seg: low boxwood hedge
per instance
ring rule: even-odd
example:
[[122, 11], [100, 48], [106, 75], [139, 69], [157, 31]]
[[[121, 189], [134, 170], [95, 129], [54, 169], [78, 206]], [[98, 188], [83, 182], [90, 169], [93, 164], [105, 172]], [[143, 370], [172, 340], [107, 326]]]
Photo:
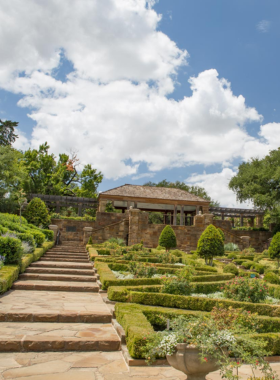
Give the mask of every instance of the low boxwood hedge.
[[1, 267], [0, 276], [0, 292], [1, 294], [5, 292], [9, 289], [10, 289], [14, 281], [16, 281], [18, 277], [20, 269], [19, 270], [19, 266], [15, 265], [7, 265], [2, 268]]
[[[125, 332], [128, 350], [131, 356], [137, 359], [144, 358], [145, 349], [150, 337], [154, 332], [153, 326], [157, 325], [164, 328], [166, 323], [166, 319], [173, 319], [181, 315], [188, 317], [193, 317], [208, 313], [199, 311], [189, 310], [181, 310], [170, 308], [153, 307], [134, 304], [123, 304], [117, 303], [115, 306], [115, 312], [117, 321], [121, 324]], [[262, 332], [258, 334], [249, 334], [253, 339], [267, 342], [267, 350], [271, 352], [272, 355], [280, 355], [280, 333], [277, 332], [280, 330], [280, 318], [263, 317], [259, 316], [262, 326]]]

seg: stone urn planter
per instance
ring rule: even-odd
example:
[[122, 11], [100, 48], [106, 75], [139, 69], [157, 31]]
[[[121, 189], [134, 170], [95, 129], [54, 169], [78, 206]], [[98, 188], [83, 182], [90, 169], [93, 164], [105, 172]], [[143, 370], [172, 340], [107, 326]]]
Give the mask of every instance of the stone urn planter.
[[177, 351], [172, 355], [166, 355], [168, 363], [176, 369], [186, 374], [188, 380], [205, 380], [206, 375], [211, 372], [218, 370], [219, 366], [214, 359], [208, 358], [208, 361], [202, 362], [199, 352], [199, 349], [194, 346], [190, 346], [184, 343], [180, 343], [182, 344], [177, 344]]

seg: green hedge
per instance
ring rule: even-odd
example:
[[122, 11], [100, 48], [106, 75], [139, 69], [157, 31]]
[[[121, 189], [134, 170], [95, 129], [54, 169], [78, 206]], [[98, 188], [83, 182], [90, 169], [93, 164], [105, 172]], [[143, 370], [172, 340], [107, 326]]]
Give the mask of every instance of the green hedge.
[[36, 248], [33, 254], [33, 261], [36, 261], [40, 259], [46, 251], [50, 249], [54, 246], [54, 242], [46, 242], [42, 244], [42, 247], [38, 248]]
[[26, 268], [33, 262], [34, 258], [33, 254], [27, 254], [22, 257], [22, 260], [20, 268], [20, 273], [21, 273], [25, 272]]
[[[139, 359], [144, 357], [145, 348], [150, 338], [154, 333], [153, 324], [164, 328], [166, 319], [173, 319], [181, 315], [188, 317], [194, 317], [206, 314], [205, 312], [189, 310], [181, 310], [170, 308], [162, 308], [150, 306], [145, 306], [134, 304], [123, 304], [117, 303], [115, 306], [115, 312], [117, 321], [121, 324], [125, 332], [128, 351], [133, 358]], [[276, 333], [280, 328], [280, 318], [272, 318], [259, 316], [262, 326], [262, 333], [258, 334], [249, 334], [253, 339], [267, 342], [267, 350], [271, 351], [272, 355], [280, 355], [280, 333]]]
[[8, 266], [4, 266], [0, 271], [0, 292], [1, 294], [5, 292], [10, 289], [14, 281], [16, 281], [18, 277], [19, 273], [19, 266], [15, 265], [6, 265]]

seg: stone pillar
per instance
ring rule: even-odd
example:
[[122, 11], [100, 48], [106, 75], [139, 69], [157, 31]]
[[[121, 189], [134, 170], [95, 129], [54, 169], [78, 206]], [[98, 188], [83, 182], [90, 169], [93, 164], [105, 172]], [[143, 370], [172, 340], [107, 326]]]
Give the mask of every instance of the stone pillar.
[[182, 204], [180, 207], [180, 224], [181, 226], [185, 224], [184, 221], [184, 207]]
[[140, 210], [138, 209], [130, 209], [129, 212], [129, 234], [128, 245], [133, 245], [139, 243], [140, 243], [141, 239], [139, 228], [139, 218]]
[[213, 220], [214, 216], [213, 214], [203, 214], [202, 217], [203, 217], [204, 225], [207, 226], [211, 224], [213, 224]]
[[83, 244], [85, 245], [87, 244], [89, 239], [92, 234], [93, 228], [91, 227], [84, 227], [83, 230], [84, 234], [83, 235]]
[[173, 225], [177, 225], [177, 205], [174, 205], [174, 209], [173, 216], [174, 214], [173, 221]]
[[243, 216], [244, 215], [240, 214], [240, 227], [243, 227]]
[[79, 203], [78, 206], [78, 216], [82, 216], [82, 203]]
[[243, 245], [243, 249], [251, 247], [250, 246], [250, 237], [248, 236], [241, 236], [242, 243]]
[[221, 218], [223, 221], [225, 217], [224, 214], [225, 213], [221, 213]]
[[263, 215], [258, 215], [256, 218], [256, 227], [259, 228], [263, 227]]
[[196, 215], [199, 215], [199, 212], [200, 206], [196, 206]]
[[54, 242], [56, 242], [58, 231], [58, 226], [56, 225], [49, 225], [49, 227], [48, 225], [49, 229], [53, 231], [54, 233]]
[[99, 203], [99, 212], [105, 212], [106, 207], [107, 203], [107, 200], [100, 200]]
[[164, 211], [163, 216], [163, 222], [165, 226], [167, 223], [167, 216], [166, 211]]
[[131, 202], [129, 201], [127, 201], [127, 210], [131, 209], [130, 208]]

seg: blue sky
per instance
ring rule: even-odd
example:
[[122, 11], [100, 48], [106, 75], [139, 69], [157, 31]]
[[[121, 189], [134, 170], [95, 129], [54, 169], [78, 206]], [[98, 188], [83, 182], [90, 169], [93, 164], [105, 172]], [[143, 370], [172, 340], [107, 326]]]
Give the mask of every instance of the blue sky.
[[[73, 20], [77, 21], [76, 35], [69, 33], [61, 37], [61, 31], [40, 24], [40, 17], [51, 18], [55, 11], [60, 17], [61, 23], [67, 29], [69, 15], [61, 4], [34, 6], [34, 0], [27, 0], [25, 9], [18, 9], [18, 15], [10, 13], [16, 20], [18, 16], [27, 37], [21, 41], [20, 26], [9, 34], [6, 43], [18, 34], [20, 52], [15, 52], [0, 67], [0, 118], [18, 121], [22, 134], [18, 148], [25, 149], [30, 145], [34, 148], [47, 139], [56, 154], [70, 149], [78, 151], [82, 163], [90, 162], [106, 175], [98, 190], [102, 191], [127, 183], [142, 184], [150, 180], [157, 182], [163, 179], [185, 181], [205, 187], [212, 197], [220, 201], [222, 205], [236, 205], [235, 197], [227, 188], [228, 180], [235, 174], [239, 163], [253, 156], [263, 156], [280, 145], [278, 129], [280, 125], [279, 82], [280, 1], [238, 0], [232, 2], [221, 0], [160, 0], [151, 7], [143, 8], [143, 0], [131, 0], [132, 3], [113, 0], [104, 0], [102, 6], [93, 0], [94, 9], [73, 9]], [[226, 133], [232, 133], [232, 152], [218, 155], [219, 141], [222, 148], [231, 141], [231, 135]], [[182, 106], [183, 97], [191, 99], [196, 92], [199, 99]], [[10, 6], [3, 7], [0, 19], [12, 11], [13, 0]], [[227, 79], [231, 95], [223, 90], [222, 78]], [[38, 22], [30, 21], [28, 12], [31, 8]], [[244, 104], [236, 105], [238, 95], [245, 97]], [[208, 121], [207, 114], [212, 115], [214, 108], [217, 119]], [[197, 78], [191, 90], [189, 81], [190, 77]], [[104, 22], [94, 23], [94, 13]], [[148, 84], [149, 88], [140, 91], [140, 84]], [[27, 54], [26, 62], [22, 57], [24, 50]], [[153, 91], [159, 91], [153, 100]], [[201, 149], [201, 158], [195, 153]], [[104, 106], [104, 113], [100, 117], [100, 111]], [[115, 46], [109, 41], [115, 38]], [[224, 121], [224, 126], [215, 128]], [[34, 40], [34, 32], [39, 37]]]

